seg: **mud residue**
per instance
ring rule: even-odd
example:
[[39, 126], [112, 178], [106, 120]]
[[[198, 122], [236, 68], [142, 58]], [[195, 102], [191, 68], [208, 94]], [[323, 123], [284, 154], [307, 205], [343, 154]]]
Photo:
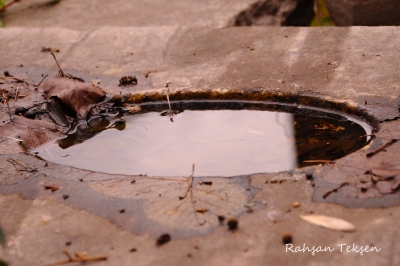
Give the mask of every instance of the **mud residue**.
[[[375, 133], [379, 128], [379, 122], [375, 117], [371, 115], [363, 108], [353, 103], [346, 101], [335, 101], [330, 98], [316, 97], [306, 95], [285, 93], [268, 89], [256, 88], [251, 89], [244, 89], [234, 90], [220, 89], [202, 90], [188, 89], [171, 91], [169, 94], [171, 101], [200, 100], [226, 100], [249, 101], [259, 101], [277, 103], [291, 104], [299, 107], [304, 106], [322, 108], [326, 110], [332, 110], [355, 116], [368, 123], [372, 126]], [[150, 90], [152, 91], [147, 91], [132, 93], [127, 100], [126, 103], [138, 104], [148, 102], [166, 101], [166, 94], [165, 90]]]

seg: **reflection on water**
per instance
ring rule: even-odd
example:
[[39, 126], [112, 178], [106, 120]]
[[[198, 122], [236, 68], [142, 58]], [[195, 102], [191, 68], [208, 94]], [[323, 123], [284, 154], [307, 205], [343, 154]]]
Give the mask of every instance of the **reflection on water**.
[[187, 110], [172, 117], [173, 121], [157, 112], [149, 112], [124, 118], [127, 127], [121, 131], [111, 129], [102, 131], [94, 137], [81, 143], [62, 150], [56, 143], [49, 143], [36, 150], [43, 159], [57, 163], [95, 171], [118, 174], [142, 174], [166, 176], [190, 175], [192, 163], [196, 165], [195, 176], [230, 176], [263, 172], [273, 172], [293, 169], [301, 165], [304, 160], [329, 160], [341, 157], [362, 147], [366, 141], [363, 127], [342, 117], [338, 119], [330, 119], [325, 117], [294, 114], [285, 112], [277, 112], [254, 110]]

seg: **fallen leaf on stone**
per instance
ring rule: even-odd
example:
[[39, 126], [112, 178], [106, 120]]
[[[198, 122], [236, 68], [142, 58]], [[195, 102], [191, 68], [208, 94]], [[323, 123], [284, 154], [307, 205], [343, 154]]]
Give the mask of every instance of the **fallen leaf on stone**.
[[[10, 122], [0, 128], [0, 136], [5, 136], [14, 140], [19, 140], [14, 142], [17, 146], [19, 141], [27, 150], [37, 147], [46, 142], [53, 139], [57, 139], [61, 135], [58, 131], [55, 125], [44, 121], [27, 119], [27, 118], [20, 116], [15, 116], [12, 122]], [[0, 142], [0, 150], [3, 154], [7, 154], [8, 152], [2, 150], [2, 145]]]
[[148, 219], [149, 218], [174, 229], [185, 230], [207, 233], [211, 228], [221, 225], [218, 216], [232, 217], [236, 216], [243, 211], [243, 207], [249, 200], [247, 196], [245, 187], [241, 183], [237, 182], [233, 179], [211, 178], [206, 178], [214, 184], [211, 186], [200, 185], [195, 183], [188, 194], [189, 195], [180, 201], [178, 197], [185, 194], [187, 187], [188, 178], [162, 178], [140, 177], [135, 179], [136, 181], [134, 185], [126, 186], [132, 179], [118, 179], [95, 182], [90, 182], [90, 187], [94, 190], [105, 195], [120, 198], [131, 199], [135, 199], [143, 201], [143, 209]]
[[359, 151], [337, 160], [334, 163], [325, 165], [321, 172], [315, 173], [315, 176], [323, 176], [324, 179], [329, 182], [339, 184], [346, 183], [355, 182], [360, 180], [360, 176], [365, 174], [369, 170], [368, 160], [364, 151]]
[[371, 168], [371, 173], [376, 177], [375, 181], [390, 179], [400, 174], [400, 169], [381, 168], [373, 168], [372, 170]]
[[312, 224], [316, 225], [333, 230], [347, 232], [351, 232], [355, 231], [356, 227], [352, 224], [342, 219], [321, 215], [305, 215], [303, 216], [298, 216], [302, 219]]
[[10, 158], [6, 161], [14, 165], [15, 169], [19, 172], [20, 172], [24, 171], [28, 173], [32, 173], [37, 172], [37, 169], [29, 164], [25, 162], [21, 161], [17, 159]]
[[47, 110], [51, 118], [55, 123], [56, 124], [60, 126], [67, 126], [70, 124], [69, 123], [60, 105], [57, 100], [57, 97], [50, 97], [50, 98], [47, 103]]
[[358, 198], [362, 199], [373, 198], [381, 197], [382, 195], [387, 194], [392, 192], [390, 184], [385, 184], [383, 180], [382, 182], [374, 183], [375, 182], [358, 183], [350, 185], [348, 184], [344, 186], [339, 190], [341, 194], [346, 196], [347, 197]]
[[400, 139], [400, 120], [393, 120], [395, 121], [390, 121], [383, 124], [379, 132], [375, 134], [375, 136], [383, 139], [390, 140], [396, 139]]
[[[322, 194], [324, 199], [330, 197], [335, 201], [337, 194], [349, 198], [358, 198], [362, 199], [371, 198], [378, 198], [384, 195], [393, 193], [400, 187], [400, 162], [398, 159], [400, 156], [400, 142], [395, 141], [388, 145], [384, 144], [384, 149], [377, 148], [378, 152], [374, 153], [373, 156], [369, 156], [364, 150], [360, 150], [336, 161], [318, 168], [314, 173], [314, 181], [321, 179], [335, 185], [333, 188], [328, 186], [326, 188], [319, 186], [315, 189], [325, 189]], [[336, 194], [336, 197], [331, 197], [332, 194]]]
[[105, 98], [106, 94], [102, 89], [94, 85], [82, 82], [81, 80], [64, 77], [58, 74], [55, 74], [48, 77], [42, 85], [44, 95], [46, 99], [53, 97], [57, 97], [65, 106], [79, 114], [81, 117], [85, 117], [91, 106], [101, 101]]

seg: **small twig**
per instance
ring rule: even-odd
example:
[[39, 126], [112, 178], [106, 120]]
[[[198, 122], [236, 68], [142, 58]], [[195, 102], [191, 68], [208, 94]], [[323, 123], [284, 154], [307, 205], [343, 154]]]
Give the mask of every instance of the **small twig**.
[[394, 139], [390, 141], [376, 150], [367, 154], [366, 156], [367, 158], [371, 157], [384, 150], [399, 140], [395, 139]]
[[204, 225], [205, 221], [203, 220], [201, 223], [198, 217], [198, 212], [195, 207], [195, 201], [193, 199], [193, 190], [190, 190], [190, 198], [193, 211], [197, 222], [200, 226]]
[[42, 79], [36, 86], [38, 88], [44, 80], [48, 75], [47, 73]]
[[305, 160], [301, 163], [334, 163], [334, 161], [330, 160]]
[[22, 79], [9, 75], [11, 76], [0, 76], [0, 79], [6, 79], [8, 78], [13, 79], [21, 83], [24, 83], [29, 85], [33, 85], [35, 86], [36, 84], [29, 82], [24, 79]]
[[50, 53], [53, 57], [59, 69], [60, 73], [61, 76], [64, 77], [65, 77], [65, 75], [60, 66], [53, 52], [50, 52]]
[[76, 258], [72, 257], [69, 253], [69, 252], [64, 250], [63, 252], [68, 258], [68, 260], [66, 260], [58, 262], [51, 264], [45, 265], [48, 266], [53, 266], [62, 265], [75, 262], [87, 262], [92, 261], [107, 260], [107, 256], [97, 256], [91, 257], [81, 256], [81, 255]]
[[167, 89], [166, 94], [167, 100], [169, 107], [169, 111], [167, 113], [170, 118], [170, 121], [173, 122], [174, 122], [173, 117], [174, 112], [172, 110], [169, 98], [169, 84], [172, 82], [168, 82], [167, 84], [166, 82], [166, 87]]
[[166, 95], [169, 107], [169, 115], [172, 116], [172, 110], [169, 98], [169, 90], [167, 87], [167, 95]]
[[14, 99], [16, 103], [18, 99], [18, 96], [20, 84], [18, 84], [16, 90], [15, 95], [15, 99]]
[[188, 182], [188, 186], [186, 192], [184, 196], [179, 197], [179, 200], [182, 200], [187, 197], [187, 195], [189, 191], [192, 186], [193, 182], [193, 177], [195, 168], [195, 164], [193, 164], [192, 167], [192, 173], [190, 177]]
[[360, 138], [367, 137], [371, 137], [376, 135], [374, 134], [368, 134], [366, 135], [362, 135], [358, 137]]
[[14, 123], [13, 122], [13, 120], [11, 114], [11, 110], [9, 105], [8, 96], [9, 96], [8, 93], [6, 94], [3, 89], [2, 93], [2, 97], [6, 100], [4, 100], [7, 105], [9, 118], [10, 118], [10, 122]]
[[324, 199], [330, 195], [331, 193], [339, 191], [337, 190], [347, 185], [348, 185], [350, 184], [346, 182], [339, 185], [339, 186], [324, 193], [322, 197], [324, 198], [322, 199]]
[[69, 261], [73, 261], [74, 259], [69, 253], [68, 251], [64, 250], [63, 253], [68, 257]]

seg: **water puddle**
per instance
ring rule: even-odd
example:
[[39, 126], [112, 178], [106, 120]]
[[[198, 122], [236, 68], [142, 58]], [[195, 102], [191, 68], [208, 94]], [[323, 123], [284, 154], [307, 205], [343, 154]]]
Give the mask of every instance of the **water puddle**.
[[371, 133], [371, 129], [367, 124], [349, 117], [319, 109], [267, 103], [227, 101], [219, 102], [204, 102], [189, 101], [185, 102], [172, 102], [172, 110], [180, 110], [171, 117], [162, 112], [169, 109], [167, 104], [141, 104], [142, 111], [135, 115], [122, 117], [127, 123], [123, 130], [108, 129], [100, 131], [93, 137], [79, 144], [64, 149], [57, 143], [47, 143], [34, 151], [45, 160], [60, 164], [73, 166], [79, 168], [114, 174], [142, 174], [164, 176], [189, 176], [195, 163], [195, 176], [232, 176], [255, 173], [275, 172], [293, 169], [306, 165], [305, 160], [332, 160], [346, 155], [364, 146], [368, 140], [365, 136]]

